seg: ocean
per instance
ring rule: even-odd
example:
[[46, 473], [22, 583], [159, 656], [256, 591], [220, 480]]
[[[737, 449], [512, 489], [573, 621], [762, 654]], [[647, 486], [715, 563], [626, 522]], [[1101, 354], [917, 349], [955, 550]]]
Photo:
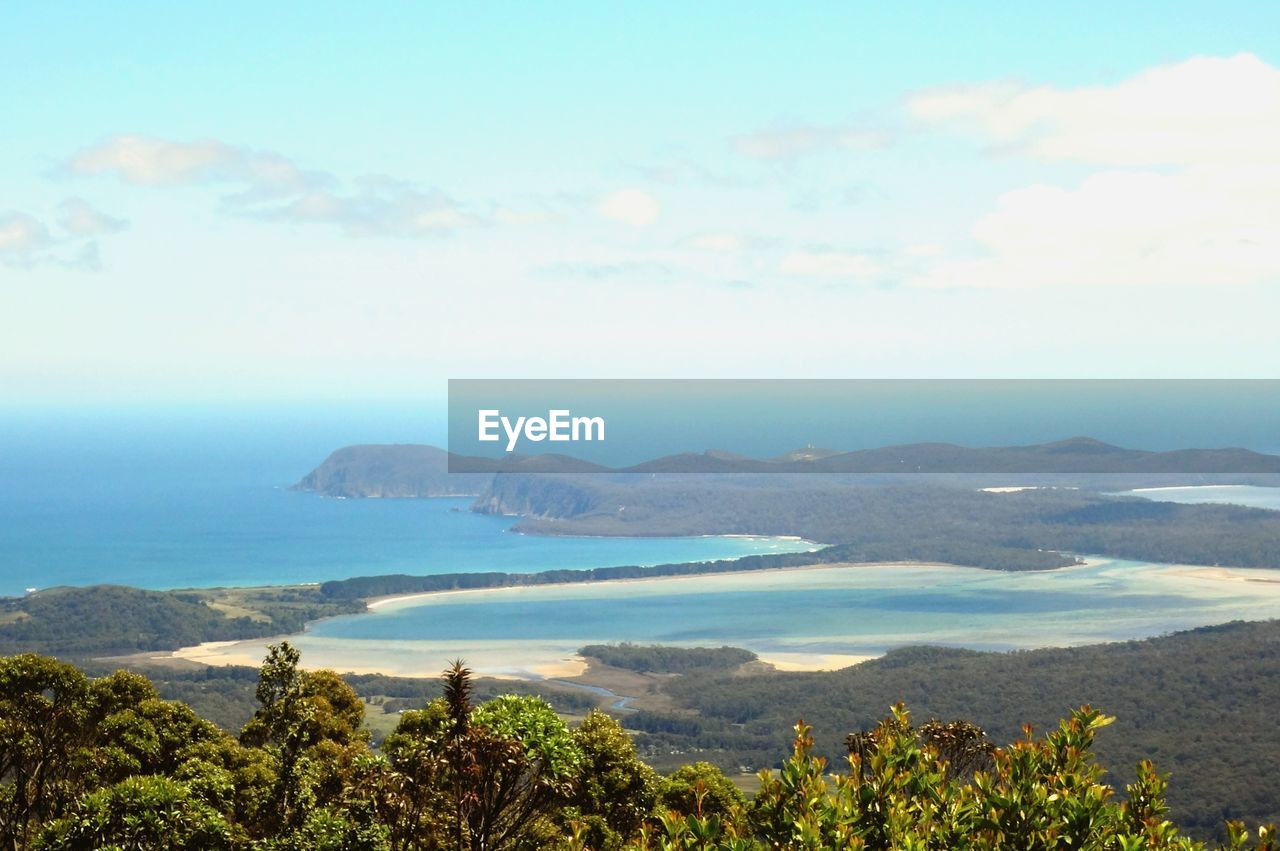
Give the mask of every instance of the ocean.
[[609, 539], [537, 537], [510, 533], [517, 519], [469, 513], [470, 499], [388, 500], [336, 500], [287, 489], [336, 448], [358, 442], [442, 442], [442, 430], [423, 413], [402, 408], [277, 406], [254, 409], [90, 410], [7, 413], [0, 419], [0, 595], [20, 595], [29, 588], [110, 583], [153, 589], [303, 583], [385, 573], [423, 574], [478, 571], [533, 572], [550, 569], [683, 562], [806, 549], [810, 546], [795, 540], [733, 537]]
[[[538, 570], [694, 561], [809, 548], [797, 540], [743, 537], [601, 539], [527, 536], [510, 532], [517, 519], [472, 514], [469, 499], [339, 500], [288, 490], [336, 447], [361, 442], [441, 442], [442, 426], [412, 409], [280, 406], [258, 409], [49, 411], [0, 417], [0, 594], [17, 595], [30, 588], [114, 583], [154, 589], [316, 582], [370, 574]], [[906, 643], [937, 643], [987, 650], [1135, 638], [1234, 619], [1280, 617], [1280, 583], [1268, 571], [1226, 576], [1145, 563], [1104, 560], [1085, 568], [1024, 575], [948, 567], [796, 571], [627, 583], [492, 590], [395, 602], [368, 614], [316, 622], [298, 641], [311, 662], [358, 669], [433, 671], [449, 656], [465, 655], [487, 672], [533, 675], [567, 659], [584, 643], [621, 640], [745, 646], [771, 658], [875, 655]], [[1276, 489], [1226, 487], [1141, 491], [1145, 498], [1229, 502], [1279, 508]], [[227, 653], [260, 655], [258, 646], [228, 649]]]

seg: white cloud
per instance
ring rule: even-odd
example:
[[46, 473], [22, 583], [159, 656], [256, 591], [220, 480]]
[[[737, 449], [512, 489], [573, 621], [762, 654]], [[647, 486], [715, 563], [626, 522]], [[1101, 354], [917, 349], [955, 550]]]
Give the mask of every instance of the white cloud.
[[76, 237], [90, 237], [98, 235], [118, 232], [127, 228], [128, 224], [126, 220], [111, 216], [99, 210], [81, 198], [67, 198], [60, 205], [58, 222], [60, 227], [69, 234]]
[[421, 187], [412, 182], [380, 175], [358, 178], [349, 189], [329, 173], [305, 169], [281, 154], [232, 145], [218, 140], [174, 141], [137, 135], [121, 135], [77, 152], [67, 163], [68, 172], [83, 175], [112, 175], [127, 183], [143, 186], [220, 185], [232, 191], [223, 200], [226, 211], [262, 220], [303, 224], [329, 224], [352, 236], [386, 236], [413, 237], [447, 232], [486, 221], [485, 217], [465, 210], [464, 205], [438, 189]]
[[16, 211], [0, 214], [0, 265], [27, 270], [48, 266], [97, 271], [102, 267], [99, 245], [93, 237], [121, 230], [126, 223], [102, 213], [83, 200], [66, 199], [59, 207], [61, 234], [54, 231], [34, 215]]
[[849, 279], [870, 280], [881, 273], [880, 264], [865, 254], [851, 254], [833, 251], [797, 251], [783, 258], [779, 264], [778, 271], [783, 275], [832, 279]]
[[247, 198], [294, 193], [331, 182], [331, 178], [323, 173], [304, 170], [287, 158], [277, 153], [240, 147], [209, 139], [192, 142], [180, 142], [138, 135], [120, 135], [76, 152], [67, 165], [71, 172], [83, 175], [111, 174], [128, 183], [147, 186], [168, 186], [207, 183], [239, 184]]
[[808, 154], [824, 150], [868, 150], [885, 147], [891, 142], [890, 136], [882, 132], [851, 127], [825, 126], [802, 124], [793, 126], [767, 129], [736, 137], [731, 141], [738, 153], [753, 159], [770, 161], [789, 160]]
[[913, 283], [922, 286], [1014, 287], [1055, 285], [1176, 285], [1280, 283], [1280, 172], [1206, 169], [1172, 176], [1145, 172], [1109, 171], [1094, 175], [1072, 190], [1042, 184], [1010, 192], [1000, 197], [995, 210], [976, 222], [971, 232], [982, 253], [976, 258], [940, 262]]
[[1065, 89], [991, 84], [925, 92], [909, 100], [908, 107], [919, 121], [971, 127], [992, 144], [1039, 160], [1092, 162], [1105, 168], [1072, 186], [1034, 185], [1007, 192], [971, 229], [974, 250], [965, 256], [939, 260], [911, 282], [926, 287], [1028, 287], [1050, 285], [1223, 285], [1280, 283], [1280, 72], [1247, 53], [1229, 59], [1195, 58], [1179, 64], [1149, 69], [1114, 86]]
[[1153, 67], [1116, 85], [1060, 89], [997, 83], [927, 90], [907, 99], [908, 111], [926, 125], [953, 124], [973, 129], [994, 144], [1047, 160], [1072, 160], [1118, 166], [1274, 163], [1280, 147], [1280, 71], [1248, 53], [1229, 58], [1197, 57], [1178, 64]]
[[660, 215], [660, 205], [652, 195], [640, 189], [629, 188], [616, 191], [602, 199], [598, 206], [599, 213], [605, 217], [635, 227], [643, 227], [652, 224]]
[[332, 224], [351, 236], [391, 236], [410, 237], [450, 231], [480, 222], [478, 218], [466, 212], [460, 203], [439, 190], [424, 190], [395, 182], [378, 181], [363, 184], [357, 191], [345, 194], [316, 190], [259, 211], [255, 215], [265, 219], [304, 224]]
[[32, 262], [38, 252], [52, 244], [53, 238], [45, 225], [31, 215], [15, 211], [0, 214], [0, 260], [9, 265], [26, 265]]

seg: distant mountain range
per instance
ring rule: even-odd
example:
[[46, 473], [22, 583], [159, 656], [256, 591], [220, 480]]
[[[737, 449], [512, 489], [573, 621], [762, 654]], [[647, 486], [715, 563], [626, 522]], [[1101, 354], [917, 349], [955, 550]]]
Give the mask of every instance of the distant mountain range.
[[671, 455], [623, 468], [610, 468], [560, 454], [524, 455], [514, 454], [498, 459], [451, 455], [434, 446], [407, 444], [349, 446], [336, 451], [297, 484], [296, 489], [343, 497], [413, 497], [477, 495], [485, 491], [494, 474], [607, 473], [648, 474], [803, 474], [810, 473], [891, 476], [920, 473], [977, 476], [1026, 475], [1077, 475], [1184, 476], [1187, 484], [1202, 483], [1204, 476], [1232, 476], [1231, 483], [1275, 484], [1252, 477], [1280, 475], [1280, 457], [1239, 448], [1193, 449], [1158, 452], [1117, 447], [1091, 438], [1079, 437], [1056, 442], [1026, 446], [974, 448], [942, 443], [923, 443], [844, 452], [807, 446], [774, 458], [758, 459], [719, 450]]

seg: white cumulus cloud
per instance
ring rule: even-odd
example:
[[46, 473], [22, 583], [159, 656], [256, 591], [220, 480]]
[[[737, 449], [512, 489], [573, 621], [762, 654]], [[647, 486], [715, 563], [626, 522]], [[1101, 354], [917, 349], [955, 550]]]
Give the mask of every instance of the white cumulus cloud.
[[0, 214], [0, 265], [27, 270], [50, 266], [96, 271], [102, 267], [100, 250], [95, 237], [117, 232], [127, 227], [127, 222], [103, 213], [83, 199], [67, 198], [58, 208], [58, 229], [52, 228], [39, 218], [26, 212], [12, 211]]
[[1047, 160], [1072, 160], [1118, 166], [1274, 163], [1280, 147], [1280, 71], [1250, 53], [1227, 58], [1197, 57], [1181, 63], [1150, 68], [1116, 85], [1063, 89], [996, 83], [925, 90], [908, 99], [907, 108], [916, 120], [933, 125], [951, 124], [974, 129], [993, 144]]
[[36, 253], [51, 244], [53, 240], [48, 228], [36, 218], [28, 214], [16, 211], [0, 213], [0, 260], [10, 265], [25, 265], [31, 262]]
[[971, 227], [972, 250], [928, 265], [911, 283], [928, 287], [1018, 287], [1052, 285], [1205, 285], [1280, 284], [1280, 71], [1247, 53], [1228, 58], [1198, 57], [1181, 63], [1148, 69], [1115, 85], [1065, 89], [999, 83], [926, 91], [910, 99], [907, 106], [917, 120], [932, 125], [969, 128], [995, 147], [1039, 160], [1089, 162], [1101, 170], [1070, 186], [1038, 184], [1007, 192]]
[[60, 227], [69, 234], [76, 237], [89, 237], [118, 232], [127, 228], [128, 223], [123, 219], [108, 215], [81, 198], [68, 198], [63, 201], [59, 208], [58, 222]]
[[323, 173], [304, 170], [285, 156], [269, 151], [259, 151], [211, 139], [183, 142], [138, 135], [120, 135], [83, 149], [73, 155], [67, 165], [71, 172], [83, 175], [113, 174], [127, 183], [150, 186], [166, 186], [205, 183], [237, 184], [247, 196], [275, 195], [298, 192], [330, 182], [331, 178]]

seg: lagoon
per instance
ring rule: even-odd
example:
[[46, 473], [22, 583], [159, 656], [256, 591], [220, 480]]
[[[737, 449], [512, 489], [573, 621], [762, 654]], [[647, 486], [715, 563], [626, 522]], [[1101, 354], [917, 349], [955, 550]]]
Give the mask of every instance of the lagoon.
[[[303, 634], [292, 637], [308, 665], [363, 672], [432, 675], [459, 656], [485, 674], [525, 677], [562, 676], [579, 668], [575, 650], [588, 643], [627, 641], [696, 646], [732, 645], [747, 648], [785, 667], [831, 668], [907, 645], [930, 644], [985, 650], [1025, 649], [1135, 639], [1234, 620], [1280, 618], [1280, 576], [1275, 571], [1189, 567], [1098, 558], [1084, 566], [1037, 572], [1003, 572], [951, 566], [898, 564], [831, 566], [714, 575], [449, 592], [383, 601], [367, 614], [338, 617], [315, 623]], [[184, 652], [197, 661], [255, 664], [267, 642], [259, 640]]]
[[1149, 500], [1193, 504], [1228, 504], [1274, 510], [1280, 510], [1280, 487], [1264, 487], [1241, 485], [1203, 485], [1199, 486], [1146, 488], [1123, 492], [1122, 495], [1141, 497]]

